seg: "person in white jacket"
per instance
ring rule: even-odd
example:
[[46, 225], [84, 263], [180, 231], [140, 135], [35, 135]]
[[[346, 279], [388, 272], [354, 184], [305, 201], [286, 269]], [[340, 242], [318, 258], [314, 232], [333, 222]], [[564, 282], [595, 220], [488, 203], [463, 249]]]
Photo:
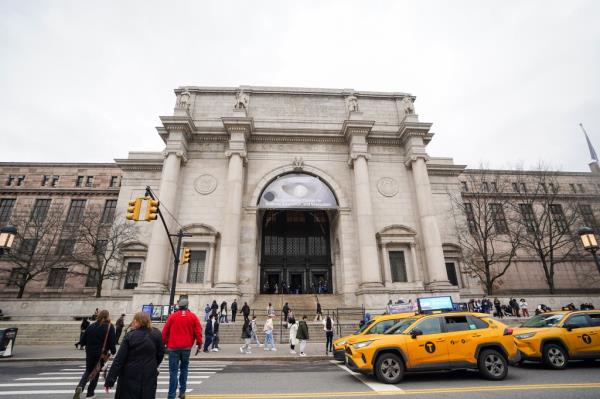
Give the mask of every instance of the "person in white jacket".
[[275, 345], [273, 337], [273, 324], [272, 315], [269, 315], [264, 325], [263, 331], [265, 332], [264, 348], [265, 352], [269, 350], [269, 346], [271, 346], [270, 350], [272, 351], [276, 351]]
[[297, 344], [298, 346], [299, 341], [296, 336], [297, 335], [298, 325], [293, 315], [291, 315], [288, 319], [289, 338], [290, 346], [290, 353], [292, 354], [296, 354], [295, 348]]

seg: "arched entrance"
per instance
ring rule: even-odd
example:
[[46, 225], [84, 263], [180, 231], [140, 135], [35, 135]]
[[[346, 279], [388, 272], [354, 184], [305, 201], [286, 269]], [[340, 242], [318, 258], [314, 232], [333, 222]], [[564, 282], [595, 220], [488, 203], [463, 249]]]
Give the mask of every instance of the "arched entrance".
[[311, 175], [294, 173], [280, 176], [269, 184], [260, 196], [261, 222], [260, 292], [264, 294], [284, 293], [289, 294], [324, 294], [333, 292], [331, 244], [331, 216], [337, 212], [337, 201], [331, 190], [321, 179]]

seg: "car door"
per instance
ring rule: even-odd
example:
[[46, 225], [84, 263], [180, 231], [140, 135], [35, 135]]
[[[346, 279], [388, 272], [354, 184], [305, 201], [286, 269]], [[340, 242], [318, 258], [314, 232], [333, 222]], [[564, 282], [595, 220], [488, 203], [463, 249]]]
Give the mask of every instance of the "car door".
[[562, 325], [565, 330], [564, 334], [571, 356], [577, 356], [584, 355], [588, 352], [592, 352], [594, 347], [593, 343], [598, 340], [597, 332], [594, 327], [591, 327], [588, 316], [582, 313], [578, 313], [569, 316]]
[[476, 350], [477, 345], [482, 339], [484, 335], [481, 331], [476, 330], [482, 327], [467, 315], [450, 315], [443, 317], [445, 334], [447, 338], [449, 355], [448, 359], [451, 367], [459, 367], [463, 366], [467, 363], [471, 364], [476, 362], [474, 354]]
[[442, 330], [442, 317], [437, 316], [435, 317], [428, 317], [416, 323], [407, 334], [410, 335], [410, 331], [420, 330], [423, 334], [406, 338], [406, 354], [408, 358], [408, 368], [415, 369], [419, 369], [434, 368], [438, 369], [448, 368], [448, 344], [447, 339]]
[[597, 353], [600, 358], [600, 312], [587, 313], [590, 323], [591, 331], [590, 335], [591, 339], [591, 342], [589, 350], [591, 352]]

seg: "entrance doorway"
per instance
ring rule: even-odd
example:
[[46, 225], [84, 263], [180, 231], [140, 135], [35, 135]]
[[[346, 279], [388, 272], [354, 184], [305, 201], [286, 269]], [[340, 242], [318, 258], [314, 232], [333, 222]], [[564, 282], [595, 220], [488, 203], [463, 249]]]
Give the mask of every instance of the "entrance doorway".
[[263, 220], [260, 267], [261, 271], [261, 293], [268, 294], [325, 294], [333, 292], [331, 272], [330, 226], [328, 214], [322, 210], [267, 210], [264, 215]]

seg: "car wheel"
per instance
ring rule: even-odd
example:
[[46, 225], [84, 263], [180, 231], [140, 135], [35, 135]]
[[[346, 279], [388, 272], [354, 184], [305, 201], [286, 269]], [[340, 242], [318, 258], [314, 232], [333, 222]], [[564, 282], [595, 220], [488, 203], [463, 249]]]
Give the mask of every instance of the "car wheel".
[[393, 353], [386, 353], [377, 358], [375, 366], [375, 373], [377, 378], [382, 382], [388, 384], [395, 384], [401, 381], [403, 377], [405, 369], [404, 364], [401, 358]]
[[558, 370], [566, 368], [568, 360], [568, 355], [564, 348], [558, 345], [554, 344], [549, 344], [544, 346], [543, 353], [543, 360], [546, 365], [550, 368]]
[[508, 370], [508, 364], [503, 355], [496, 350], [492, 349], [486, 349], [481, 352], [478, 358], [478, 368], [481, 375], [485, 378], [491, 380], [501, 380], [506, 377]]

